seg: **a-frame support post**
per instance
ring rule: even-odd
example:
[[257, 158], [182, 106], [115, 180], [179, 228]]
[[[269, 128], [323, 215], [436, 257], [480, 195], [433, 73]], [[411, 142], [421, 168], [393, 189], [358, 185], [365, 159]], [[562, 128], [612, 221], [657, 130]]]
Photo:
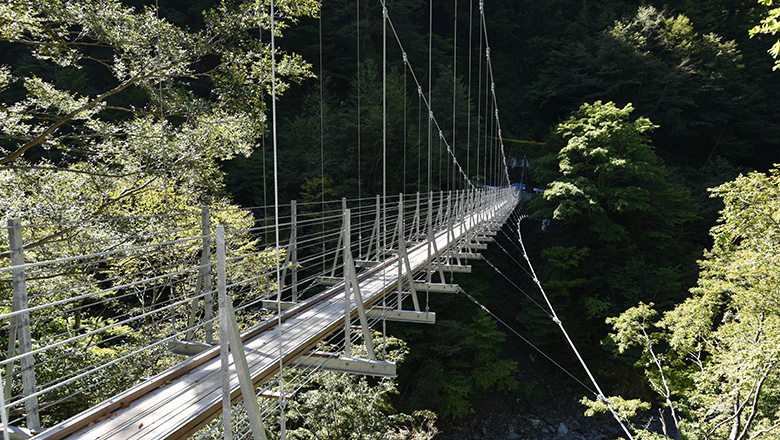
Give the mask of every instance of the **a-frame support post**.
[[366, 257], [370, 260], [372, 259], [372, 246], [376, 251], [375, 255], [372, 260], [378, 261], [381, 259], [379, 239], [380, 231], [381, 206], [380, 201], [380, 196], [376, 194], [375, 205], [375, 219], [374, 224], [372, 230], [371, 237], [369, 241]]
[[216, 235], [217, 253], [217, 273], [220, 328], [221, 364], [222, 368], [223, 416], [224, 438], [228, 440], [232, 440], [231, 406], [230, 389], [229, 354], [232, 355], [250, 425], [254, 440], [267, 440], [255, 391], [244, 349], [232, 304], [227, 295], [226, 258], [224, 226], [218, 226]]
[[410, 239], [415, 241], [420, 239], [421, 235], [420, 228], [421, 230], [420, 209], [420, 193], [419, 190], [416, 194], [415, 213], [414, 212], [413, 222], [410, 231], [411, 236]]
[[201, 211], [201, 228], [202, 244], [200, 264], [195, 289], [196, 298], [192, 300], [188, 322], [188, 330], [185, 335], [184, 340], [189, 342], [193, 340], [195, 329], [195, 322], [198, 309], [199, 300], [197, 297], [198, 292], [202, 293], [204, 297], [204, 317], [205, 339], [207, 344], [213, 344], [213, 306], [211, 276], [211, 250], [210, 217], [208, 206], [202, 206]]
[[[431, 192], [428, 204], [427, 227], [427, 250], [428, 254], [426, 274], [426, 280], [427, 284], [431, 284], [432, 272], [432, 260], [439, 257], [439, 252], [438, 247], [435, 241], [435, 235], [433, 225], [432, 210], [433, 212], [433, 193]], [[446, 280], [440, 264], [437, 264], [438, 270], [442, 283], [446, 283]]]
[[344, 357], [351, 357], [351, 306], [350, 295], [354, 293], [355, 303], [357, 309], [367, 351], [370, 360], [375, 360], [374, 350], [364, 305], [360, 291], [353, 258], [351, 253], [350, 232], [351, 225], [350, 224], [351, 217], [349, 209], [344, 209], [344, 216], [342, 233], [344, 234], [344, 264], [345, 284], [344, 288], [345, 296], [345, 340]]
[[415, 312], [420, 310], [416, 289], [412, 277], [413, 276], [406, 246], [404, 232], [405, 225], [403, 220], [404, 216], [403, 193], [399, 195], [399, 203], [397, 224], [396, 226], [399, 245], [398, 246], [399, 251], [398, 260], [398, 279], [397, 283], [398, 297], [398, 310], [402, 310], [403, 288], [403, 270], [405, 265], [407, 277], [407, 281], [410, 288]]
[[[448, 264], [452, 265], [452, 261], [454, 258], [456, 262], [455, 264], [459, 266], [462, 264], [459, 256], [455, 249], [456, 242], [455, 241], [455, 230], [454, 221], [459, 211], [457, 205], [454, 210], [449, 210], [452, 203], [452, 195], [451, 191], [448, 195], [448, 200], [447, 231], [448, 239], [447, 256]], [[455, 198], [457, 199], [457, 193]]]
[[[22, 234], [21, 219], [8, 219], [9, 248], [11, 252], [12, 278], [13, 295], [12, 300], [12, 312], [22, 312], [11, 317], [8, 344], [8, 350], [6, 359], [14, 357], [16, 350], [16, 342], [19, 341], [20, 360], [23, 391], [25, 396], [34, 396], [37, 392], [36, 380], [34, 367], [35, 363], [33, 355], [29, 354], [32, 350], [32, 345], [30, 319], [28, 310], [29, 306], [27, 293], [23, 243]], [[38, 401], [38, 397], [26, 397], [24, 401], [28, 428], [32, 431], [41, 431]], [[6, 365], [6, 380], [4, 392], [6, 398], [10, 398], [11, 388], [13, 377], [14, 361]]]
[[290, 268], [292, 280], [291, 281], [292, 303], [297, 303], [298, 299], [298, 277], [297, 244], [297, 202], [293, 199], [291, 202], [291, 229], [289, 242], [284, 264], [283, 263], [282, 269], [281, 282], [283, 282], [286, 278], [288, 267]]
[[[336, 248], [336, 253], [334, 257], [332, 268], [330, 276], [331, 278], [335, 277], [335, 272], [337, 267], [337, 263], [339, 259], [339, 254], [341, 250], [342, 244], [345, 239], [345, 232], [343, 227], [339, 235], [338, 242]], [[342, 197], [342, 211], [346, 210], [347, 201], [346, 203], [346, 197]], [[347, 235], [350, 231], [346, 231]]]
[[0, 384], [3, 388], [0, 392], [0, 423], [2, 423], [3, 429], [2, 428], [3, 436], [3, 440], [10, 440], [9, 429], [9, 424], [8, 415], [6, 411], [5, 404], [5, 393], [3, 384]]

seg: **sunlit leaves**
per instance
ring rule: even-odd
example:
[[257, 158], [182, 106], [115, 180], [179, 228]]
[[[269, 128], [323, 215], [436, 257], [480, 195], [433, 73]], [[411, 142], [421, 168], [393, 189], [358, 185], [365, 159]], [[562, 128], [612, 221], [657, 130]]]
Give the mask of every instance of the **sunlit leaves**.
[[625, 239], [627, 232], [625, 226], [618, 216], [651, 211], [652, 205], [653, 189], [666, 185], [664, 173], [650, 147], [648, 135], [656, 127], [646, 118], [640, 117], [632, 120], [633, 107], [629, 104], [621, 108], [612, 103], [597, 101], [592, 104], [585, 104], [567, 120], [557, 126], [556, 133], [563, 145], [557, 153], [558, 175], [542, 175], [551, 179], [543, 196], [552, 218], [569, 222], [590, 218], [589, 229], [605, 241], [619, 241]]
[[[759, 24], [749, 30], [750, 37], [760, 34], [776, 35], [780, 30], [780, 5], [774, 0], [758, 0], [759, 3], [768, 7], [769, 8], [766, 14], [761, 20]], [[780, 69], [780, 40], [776, 40], [767, 52], [776, 59], [774, 70]]]
[[670, 394], [659, 386], [660, 373], [664, 374], [674, 396], [683, 437], [744, 439], [749, 438], [777, 438], [778, 416], [777, 398], [780, 394], [780, 278], [780, 224], [780, 171], [776, 167], [767, 174], [755, 172], [715, 188], [712, 193], [725, 201], [719, 223], [711, 230], [715, 244], [700, 263], [701, 269], [698, 285], [692, 290], [693, 296], [666, 313], [656, 322], [657, 312], [648, 305], [641, 304], [608, 321], [615, 331], [610, 340], [621, 353], [631, 346], [642, 347], [642, 355], [637, 365], [644, 369], [649, 385], [661, 395]]

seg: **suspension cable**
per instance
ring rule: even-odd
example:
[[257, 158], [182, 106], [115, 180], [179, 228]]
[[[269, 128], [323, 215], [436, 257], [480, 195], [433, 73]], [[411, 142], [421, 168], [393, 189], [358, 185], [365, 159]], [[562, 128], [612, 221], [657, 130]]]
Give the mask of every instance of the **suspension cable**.
[[[454, 18], [453, 41], [453, 86], [452, 121], [452, 147], [454, 152], [456, 149], [456, 104], [457, 96], [456, 92], [457, 88], [457, 23], [458, 15], [457, 11], [458, 5], [458, 1], [454, 0]], [[455, 187], [455, 165], [453, 162], [453, 179], [452, 186]], [[448, 171], [449, 169], [449, 159], [448, 161]]]
[[472, 65], [472, 34], [473, 2], [469, 0], [469, 29], [468, 52], [468, 74], [467, 108], [467, 129], [466, 144], [467, 148], [466, 163], [466, 169], [467, 175], [471, 176], [470, 169], [470, 159], [471, 113], [471, 109]]
[[564, 367], [557, 362], [513, 328], [504, 321], [485, 306], [478, 301], [471, 295], [466, 292], [462, 288], [458, 291], [463, 294], [475, 304], [514, 334], [523, 341], [533, 348], [548, 360], [594, 395], [598, 394]]
[[499, 117], [498, 105], [495, 88], [495, 82], [491, 58], [490, 47], [488, 37], [486, 20], [484, 8], [484, 0], [480, 0], [480, 14], [483, 25], [482, 27], [485, 39], [486, 55], [487, 71], [490, 78], [491, 90], [491, 94], [495, 110], [495, 118], [497, 137], [503, 163], [504, 179], [506, 179], [506, 184], [509, 185], [510, 181], [509, 176], [505, 152], [503, 143], [502, 134]]
[[[428, 188], [428, 192], [432, 191], [431, 185], [432, 181], [431, 178], [432, 170], [431, 147], [432, 121], [433, 117], [432, 106], [432, 44], [433, 8], [433, 0], [429, 0], [429, 34], [428, 57]], [[384, 4], [384, 0], [382, 0], [383, 6]]]
[[[272, 110], [272, 133], [274, 180], [274, 212], [275, 224], [274, 228], [275, 234], [276, 254], [275, 259], [277, 287], [277, 333], [279, 341], [278, 347], [279, 353], [279, 396], [281, 440], [286, 440], [286, 429], [285, 410], [286, 402], [284, 386], [284, 353], [282, 341], [282, 286], [280, 261], [279, 254], [280, 250], [279, 205], [278, 161], [276, 91], [275, 46], [275, 21], [274, 0], [270, 0], [271, 44], [271, 88]], [[321, 180], [324, 188], [324, 173]], [[321, 24], [322, 16], [319, 18]]]
[[597, 391], [596, 395], [597, 399], [605, 404], [615, 419], [619, 424], [630, 440], [633, 440], [633, 436], [625, 425], [604, 394], [596, 380], [565, 329], [562, 322], [557, 315], [541, 283], [536, 274], [523, 242], [520, 227], [521, 221], [528, 216], [521, 216], [517, 223], [518, 236], [523, 252], [525, 258], [532, 273], [534, 282], [538, 287], [544, 298], [552, 315], [552, 319], [559, 327], [577, 358]]

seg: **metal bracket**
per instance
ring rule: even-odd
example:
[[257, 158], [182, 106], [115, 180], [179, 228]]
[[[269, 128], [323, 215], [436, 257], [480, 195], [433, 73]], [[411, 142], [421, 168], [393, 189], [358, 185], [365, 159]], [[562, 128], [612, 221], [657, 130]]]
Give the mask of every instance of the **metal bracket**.
[[190, 341], [170, 340], [167, 343], [168, 350], [177, 355], [194, 356], [213, 347], [209, 344]]
[[434, 312], [411, 311], [407, 310], [398, 310], [390, 308], [374, 307], [367, 310], [367, 316], [384, 319], [388, 321], [414, 323], [435, 324], [436, 318], [436, 313]]
[[456, 284], [434, 283], [415, 282], [414, 284], [415, 288], [419, 291], [423, 291], [439, 293], [457, 293], [460, 291], [460, 287]]
[[[440, 263], [435, 263], [433, 265], [436, 269], [440, 269], [446, 272], [461, 273], [471, 273], [471, 269], [472, 269], [471, 265], [456, 265]], [[466, 258], [461, 254], [458, 253], [454, 254], [462, 258]]]
[[[7, 431], [9, 440], [25, 440], [33, 437], [33, 433], [28, 429], [15, 426], [8, 426]], [[0, 430], [4, 430], [6, 428], [0, 424]]]
[[313, 352], [306, 356], [299, 359], [295, 365], [299, 367], [322, 369], [328, 371], [338, 372], [361, 375], [367, 375], [383, 377], [396, 377], [396, 363], [392, 362], [361, 359], [339, 356], [335, 353], [321, 352]]
[[276, 310], [280, 307], [282, 311], [292, 308], [298, 304], [296, 302], [292, 302], [284, 301], [278, 302], [274, 300], [262, 300], [262, 307], [267, 309]]
[[482, 258], [481, 254], [477, 253], [465, 252], [458, 252], [457, 254], [460, 258], [467, 259], [473, 259], [478, 260]]
[[379, 261], [371, 260], [355, 260], [354, 262], [356, 267], [363, 268], [369, 268], [374, 266], [380, 263]]
[[317, 283], [324, 286], [334, 286], [344, 282], [344, 277], [322, 276], [316, 278], [316, 283]]

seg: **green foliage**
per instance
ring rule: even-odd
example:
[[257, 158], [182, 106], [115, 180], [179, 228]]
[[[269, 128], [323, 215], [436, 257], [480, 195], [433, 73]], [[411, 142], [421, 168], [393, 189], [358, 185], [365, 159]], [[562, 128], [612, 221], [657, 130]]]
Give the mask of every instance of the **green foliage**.
[[[651, 409], [651, 404], [635, 399], [629, 400], [618, 397], [609, 397], [609, 404], [615, 411], [621, 419], [626, 420], [636, 417], [642, 411], [647, 411]], [[588, 408], [585, 412], [586, 416], [591, 417], [600, 414], [609, 413], [609, 408], [606, 403], [600, 400], [591, 400], [584, 397], [580, 402]]]
[[408, 406], [415, 408], [431, 408], [443, 418], [461, 418], [469, 414], [475, 401], [489, 391], [496, 390], [510, 391], [518, 389], [518, 383], [514, 376], [517, 368], [517, 362], [501, 358], [501, 344], [506, 336], [496, 329], [496, 323], [487, 315], [481, 311], [467, 324], [446, 320], [437, 321], [435, 328], [426, 333], [425, 339], [430, 343], [412, 352], [410, 362], [415, 372], [410, 380], [415, 392], [405, 399]]
[[643, 350], [637, 366], [643, 369], [651, 388], [663, 398], [665, 405], [671, 409], [684, 438], [777, 438], [778, 411], [776, 399], [780, 392], [780, 300], [777, 296], [780, 274], [777, 269], [779, 255], [780, 170], [775, 168], [768, 174], [754, 172], [715, 188], [712, 195], [722, 198], [725, 204], [719, 223], [711, 232], [715, 244], [700, 263], [701, 269], [698, 286], [691, 290], [693, 295], [658, 319], [651, 305], [642, 304], [608, 320], [615, 330], [610, 339], [620, 352], [631, 346], [637, 345]]
[[[762, 18], [759, 24], [749, 30], [751, 38], [759, 34], [775, 35], [780, 29], [780, 6], [773, 0], [758, 0], [758, 3], [767, 7], [770, 8]], [[780, 69], [780, 40], [776, 40], [767, 52], [776, 60], [773, 70], [777, 70]]]
[[[198, 241], [185, 239], [200, 236], [200, 205], [211, 206], [211, 225], [226, 225], [230, 238], [228, 255], [251, 255], [230, 276], [253, 278], [241, 295], [255, 296], [274, 286], [264, 277], [255, 278], [284, 254], [270, 249], [263, 252], [257, 239], [246, 232], [253, 227], [252, 215], [233, 206], [226, 197], [219, 162], [250, 153], [265, 128], [265, 105], [235, 96], [242, 95], [260, 99], [270, 87], [270, 49], [259, 38], [258, 23], [268, 29], [268, 2], [221, 2], [204, 14], [204, 23], [197, 30], [174, 24], [149, 6], [134, 8], [119, 0], [30, 1], [16, 0], [0, 5], [0, 45], [18, 56], [5, 58], [0, 69], [0, 210], [4, 220], [18, 216], [26, 226], [22, 231], [26, 263], [104, 252], [107, 247], [156, 246], [154, 254], [126, 252], [113, 258], [93, 257], [71, 267], [48, 266], [46, 276], [28, 279], [27, 288], [31, 307], [88, 294], [89, 298], [71, 302], [55, 313], [48, 308], [32, 313], [32, 322], [49, 322], [31, 329], [35, 347], [58, 345], [46, 352], [54, 361], [35, 366], [39, 388], [72, 378], [68, 383], [38, 398], [46, 409], [44, 424], [54, 424], [125, 389], [140, 377], [155, 374], [182, 360], [158, 345], [137, 355], [133, 352], [178, 332], [175, 320], [134, 319], [141, 308], [169, 300], [182, 291], [195, 292], [196, 280], [182, 272], [197, 261], [202, 248]], [[310, 67], [297, 56], [277, 51], [277, 87], [282, 92], [290, 83], [310, 76]], [[302, 15], [316, 15], [319, 5], [312, 0], [277, 1], [279, 34]], [[187, 316], [187, 304], [169, 308], [172, 315]], [[168, 282], [158, 286], [138, 282], [156, 277]], [[94, 365], [103, 365], [94, 375], [76, 376]], [[9, 301], [8, 281], [0, 289], [3, 301]], [[94, 337], [76, 338], [84, 332], [94, 332]], [[0, 252], [8, 249], [7, 241], [1, 241]], [[8, 264], [7, 254], [0, 263]]]
[[[348, 439], [352, 440], [375, 439], [430, 439], [438, 430], [433, 426], [437, 416], [429, 411], [422, 411], [409, 415], [397, 412], [392, 405], [390, 397], [398, 393], [396, 379], [392, 378], [381, 378], [377, 380], [361, 376], [342, 373], [320, 372], [302, 389], [290, 403], [287, 415], [288, 437], [292, 439], [328, 439], [337, 440]], [[402, 364], [408, 351], [404, 342], [394, 337], [387, 337], [376, 349], [387, 351], [386, 360]], [[360, 350], [363, 346], [354, 348]]]
[[647, 136], [654, 126], [647, 118], [629, 119], [633, 109], [630, 104], [621, 109], [610, 103], [605, 104], [597, 100], [593, 105], [585, 104], [566, 121], [557, 126], [556, 135], [567, 142], [557, 154], [559, 177], [549, 183], [543, 197], [554, 208], [551, 214], [546, 211], [538, 215], [573, 223], [584, 217], [590, 218], [589, 230], [601, 240], [610, 242], [624, 240], [627, 234], [626, 228], [617, 221], [615, 217], [647, 212], [652, 208], [650, 199], [656, 196], [647, 189], [647, 182], [655, 183], [663, 177], [648, 143]]
[[[131, 197], [176, 187], [179, 195], [204, 203], [218, 198], [222, 189], [222, 174], [217, 162], [252, 152], [265, 124], [265, 106], [261, 99], [270, 88], [270, 49], [251, 32], [261, 21], [267, 29], [268, 14], [258, 9], [256, 2], [219, 4], [206, 14], [203, 28], [195, 32], [172, 24], [149, 7], [139, 11], [115, 0], [107, 2], [54, 0], [43, 2], [13, 1], [0, 9], [0, 41], [21, 54], [20, 60], [2, 67], [0, 77], [3, 105], [0, 139], [0, 168], [5, 181], [23, 182], [19, 190], [33, 194], [34, 185], [47, 185], [45, 193], [61, 195], [60, 203], [65, 206], [79, 205], [85, 209], [48, 220], [78, 220], [102, 215], [108, 209], [128, 202]], [[289, 80], [299, 81], [310, 75], [310, 67], [300, 57], [279, 52], [277, 59], [277, 90], [284, 91]], [[316, 15], [319, 6], [313, 1], [280, 2], [277, 26], [280, 33], [301, 15]], [[23, 213], [26, 218], [44, 217], [43, 213], [14, 208], [9, 215]], [[73, 188], [96, 188], [75, 193], [60, 185], [68, 184]], [[208, 58], [220, 61], [210, 68], [199, 61]], [[68, 174], [51, 178], [55, 172]]]
[[642, 300], [651, 300], [669, 305], [680, 296], [682, 275], [680, 267], [688, 252], [684, 236], [686, 224], [694, 218], [694, 208], [686, 191], [669, 181], [669, 175], [652, 150], [648, 136], [655, 127], [647, 118], [632, 118], [633, 107], [629, 104], [621, 108], [612, 103], [585, 104], [568, 119], [557, 126], [547, 154], [534, 162], [533, 177], [541, 184], [546, 186], [544, 194], [531, 204], [534, 218], [553, 218], [547, 245], [542, 252], [548, 263], [548, 276], [543, 280], [553, 295], [565, 298], [576, 313], [571, 319], [601, 318], [614, 314]]
[[600, 34], [593, 32], [552, 52], [546, 66], [529, 93], [529, 97], [559, 115], [571, 111], [583, 102], [610, 100], [622, 105], [629, 104], [661, 126], [656, 135], [658, 149], [673, 156], [705, 163], [717, 154], [735, 156], [746, 148], [745, 140], [731, 123], [754, 111], [754, 99], [746, 89], [741, 55], [735, 41], [726, 41], [714, 33], [700, 34], [686, 15], [671, 16], [651, 6], [640, 6], [630, 18], [617, 20]]

